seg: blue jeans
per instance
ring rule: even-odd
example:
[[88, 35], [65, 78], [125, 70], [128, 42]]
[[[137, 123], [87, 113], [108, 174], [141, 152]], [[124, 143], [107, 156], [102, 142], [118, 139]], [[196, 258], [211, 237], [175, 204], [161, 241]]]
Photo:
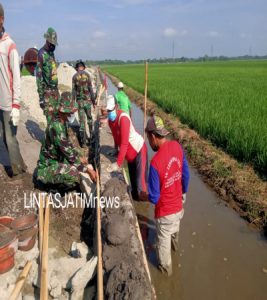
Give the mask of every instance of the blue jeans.
[[13, 175], [17, 175], [26, 171], [27, 169], [22, 157], [20, 153], [19, 146], [16, 136], [17, 131], [17, 127], [13, 125], [13, 124], [10, 117], [10, 111], [6, 111], [0, 110], [0, 139], [2, 139], [7, 149], [9, 156], [11, 166], [13, 173]]

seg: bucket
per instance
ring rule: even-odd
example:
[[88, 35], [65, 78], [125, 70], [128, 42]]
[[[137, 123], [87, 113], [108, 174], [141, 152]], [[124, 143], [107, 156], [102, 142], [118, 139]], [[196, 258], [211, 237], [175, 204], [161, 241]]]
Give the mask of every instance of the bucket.
[[38, 218], [36, 214], [31, 214], [29, 215], [28, 215], [16, 218], [11, 224], [11, 228], [17, 232], [18, 238], [18, 249], [22, 251], [28, 251], [33, 248], [36, 239], [38, 228], [37, 224], [38, 220]]
[[7, 272], [13, 268], [15, 263], [14, 256], [15, 253], [13, 248], [8, 248], [5, 252], [5, 253], [0, 255], [0, 274], [6, 273]]
[[0, 219], [0, 224], [10, 228], [11, 224], [14, 219], [15, 218], [13, 218], [9, 216], [1, 216]]
[[0, 224], [0, 274], [2, 274], [8, 271], [14, 267], [14, 255], [18, 248], [18, 241], [16, 233], [12, 230], [5, 226]]

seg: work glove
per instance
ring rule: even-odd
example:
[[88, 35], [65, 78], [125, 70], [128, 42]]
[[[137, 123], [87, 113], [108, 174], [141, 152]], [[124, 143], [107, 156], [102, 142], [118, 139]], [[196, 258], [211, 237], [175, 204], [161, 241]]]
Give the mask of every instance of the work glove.
[[107, 169], [107, 171], [111, 173], [111, 172], [115, 172], [119, 170], [120, 169], [117, 163], [117, 162], [110, 164]]
[[186, 193], [183, 193], [182, 198], [182, 203], [185, 204], [186, 200]]
[[40, 107], [43, 111], [45, 107], [45, 102], [43, 98], [40, 98], [39, 101]]
[[11, 114], [10, 115], [12, 122], [14, 126], [18, 126], [18, 125], [20, 118], [20, 112], [18, 108], [12, 108]]

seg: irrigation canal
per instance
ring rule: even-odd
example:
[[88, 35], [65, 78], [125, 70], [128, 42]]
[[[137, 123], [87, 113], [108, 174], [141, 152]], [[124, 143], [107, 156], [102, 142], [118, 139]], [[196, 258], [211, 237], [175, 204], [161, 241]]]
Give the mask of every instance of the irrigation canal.
[[[173, 267], [173, 275], [168, 278], [161, 274], [156, 267], [156, 255], [154, 247], [155, 239], [154, 206], [148, 203], [136, 203], [135, 206], [148, 259], [153, 282], [156, 289], [158, 299], [201, 300], [262, 300], [267, 298], [267, 241], [254, 229], [250, 228], [246, 222], [234, 211], [225, 204], [202, 180], [195, 169], [191, 168], [191, 181], [183, 218], [180, 229], [180, 252], [172, 253]], [[138, 132], [143, 133], [143, 111], [133, 103], [133, 122]], [[108, 79], [108, 93], [113, 95], [117, 91], [112, 82]], [[149, 162], [154, 154], [148, 144], [149, 152]]]

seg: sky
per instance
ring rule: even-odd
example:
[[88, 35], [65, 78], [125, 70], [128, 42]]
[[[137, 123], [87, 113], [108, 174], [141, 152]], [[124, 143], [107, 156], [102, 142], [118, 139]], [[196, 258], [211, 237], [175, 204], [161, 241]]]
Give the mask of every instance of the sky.
[[222, 55], [229, 56], [236, 56], [249, 54], [256, 55], [267, 55], [267, 0], [124, 0], [0, 0], [5, 9], [5, 28], [14, 40], [21, 55], [29, 48], [35, 46], [42, 47], [45, 42], [43, 36], [48, 27], [54, 27], [58, 34], [58, 46], [55, 53], [57, 59], [61, 61], [65, 60], [88, 59], [92, 60], [115, 59], [130, 60], [167, 57], [197, 57], [205, 55], [214, 56]]

